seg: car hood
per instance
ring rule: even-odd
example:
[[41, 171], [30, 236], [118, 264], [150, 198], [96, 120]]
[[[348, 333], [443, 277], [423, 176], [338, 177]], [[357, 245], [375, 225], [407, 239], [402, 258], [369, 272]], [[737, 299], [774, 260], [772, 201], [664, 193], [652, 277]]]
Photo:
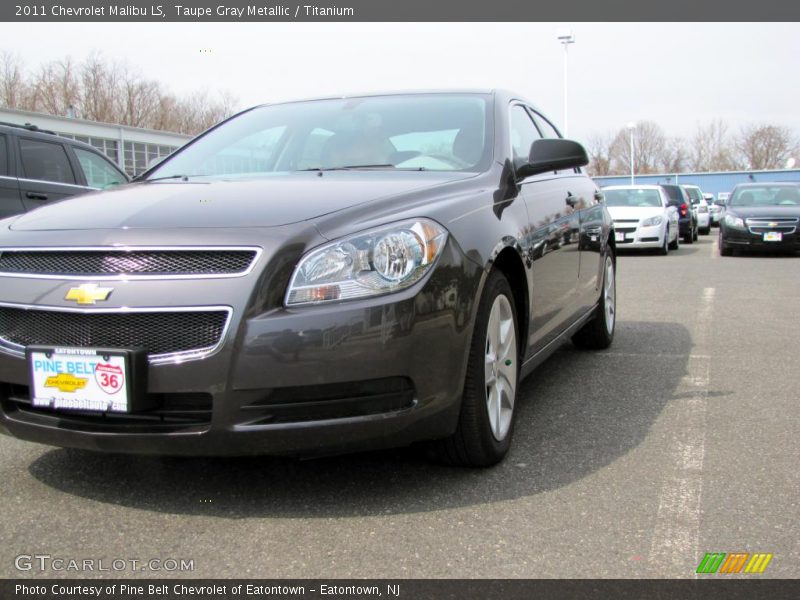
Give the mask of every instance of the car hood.
[[632, 207], [618, 206], [616, 207], [606, 207], [613, 220], [640, 219], [644, 219], [652, 216], [664, 214], [664, 207]]
[[469, 178], [476, 174], [459, 172], [375, 171], [332, 171], [283, 173], [249, 180], [196, 180], [134, 183], [107, 191], [92, 193], [49, 205], [23, 215], [12, 222], [9, 228], [19, 231], [48, 231], [71, 230], [272, 227], [304, 221], [373, 200], [389, 198]]
[[731, 213], [743, 218], [748, 218], [753, 217], [757, 218], [782, 217], [800, 217], [800, 205], [773, 205], [771, 206], [731, 206], [727, 208], [727, 212]]

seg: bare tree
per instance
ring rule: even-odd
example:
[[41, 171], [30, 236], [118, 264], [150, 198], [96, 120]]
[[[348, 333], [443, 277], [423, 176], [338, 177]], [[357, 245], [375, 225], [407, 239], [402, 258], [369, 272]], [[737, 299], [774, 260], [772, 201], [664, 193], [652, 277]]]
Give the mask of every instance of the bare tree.
[[[659, 158], [662, 154], [667, 141], [663, 131], [659, 125], [651, 121], [640, 121], [633, 130], [634, 142], [634, 166], [636, 173], [644, 174], [655, 173], [659, 168]], [[623, 173], [630, 171], [631, 154], [630, 137], [630, 130], [623, 128], [617, 134], [612, 145], [612, 157], [614, 172]]]
[[588, 138], [586, 147], [590, 162], [587, 168], [587, 172], [592, 176], [600, 176], [611, 175], [611, 150], [613, 139], [613, 133], [608, 133], [604, 134], [596, 134], [592, 135]]
[[62, 116], [66, 115], [69, 107], [76, 107], [80, 99], [80, 83], [73, 60], [69, 57], [61, 61], [52, 62], [41, 66], [33, 84], [33, 105], [32, 110], [42, 110], [50, 114]]
[[26, 75], [18, 58], [5, 52], [0, 58], [0, 103], [11, 108], [45, 112], [56, 115], [66, 115], [69, 108], [73, 107], [79, 116], [89, 119], [132, 126], [174, 131], [179, 133], [196, 134], [233, 113], [236, 102], [233, 97], [225, 93], [212, 97], [205, 91], [192, 94], [185, 98], [179, 98], [168, 92], [157, 81], [145, 79], [140, 73], [124, 63], [109, 63], [96, 53], [91, 54], [78, 66], [70, 59], [42, 64], [34, 75]]
[[698, 126], [691, 141], [688, 164], [689, 170], [697, 172], [722, 171], [735, 169], [735, 150], [734, 141], [729, 133], [729, 127], [722, 119], [716, 119], [704, 126]]
[[788, 128], [774, 125], [752, 125], [742, 129], [736, 141], [736, 147], [739, 153], [743, 168], [755, 170], [784, 168], [787, 160], [798, 150], [798, 143]]
[[660, 171], [664, 173], [678, 173], [684, 171], [687, 161], [687, 154], [686, 143], [684, 139], [678, 137], [674, 137], [666, 140], [659, 155], [657, 164]]
[[0, 105], [8, 107], [14, 107], [22, 104], [27, 93], [26, 84], [24, 80], [22, 62], [18, 56], [6, 51], [0, 54]]

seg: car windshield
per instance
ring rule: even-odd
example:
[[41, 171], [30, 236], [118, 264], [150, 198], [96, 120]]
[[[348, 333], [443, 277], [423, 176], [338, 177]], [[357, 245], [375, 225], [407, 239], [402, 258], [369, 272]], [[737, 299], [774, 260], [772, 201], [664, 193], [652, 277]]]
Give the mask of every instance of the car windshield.
[[477, 94], [419, 94], [322, 100], [282, 104], [255, 108], [224, 123], [163, 162], [147, 176], [148, 180], [181, 176], [192, 177], [246, 178], [278, 172], [337, 169], [391, 169], [453, 171], [481, 171], [491, 159], [489, 136], [489, 104], [486, 96]]
[[654, 189], [637, 188], [635, 189], [626, 189], [604, 190], [605, 204], [610, 207], [661, 207], [662, 203], [659, 191]]
[[729, 204], [731, 206], [763, 206], [786, 205], [796, 205], [800, 204], [800, 186], [751, 186], [753, 187], [740, 188], [735, 190]]

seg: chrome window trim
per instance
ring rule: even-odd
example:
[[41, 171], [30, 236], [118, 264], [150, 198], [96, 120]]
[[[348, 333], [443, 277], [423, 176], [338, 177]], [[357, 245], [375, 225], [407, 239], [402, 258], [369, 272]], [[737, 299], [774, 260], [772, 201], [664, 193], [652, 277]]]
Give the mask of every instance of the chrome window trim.
[[45, 274], [6, 272], [0, 271], [0, 277], [72, 281], [124, 281], [169, 280], [222, 279], [235, 278], [247, 276], [253, 271], [263, 252], [262, 248], [255, 246], [97, 246], [75, 247], [57, 247], [0, 247], [0, 255], [7, 252], [130, 252], [209, 251], [233, 252], [238, 251], [246, 251], [255, 252], [255, 256], [246, 270], [234, 273], [206, 274], [185, 274], [153, 275], [131, 274], [109, 275], [94, 275], [90, 274], [76, 275]]
[[[88, 314], [127, 314], [150, 313], [193, 312], [216, 312], [223, 311], [227, 313], [226, 321], [217, 343], [213, 346], [187, 351], [148, 355], [148, 361], [150, 365], [175, 364], [207, 358], [217, 353], [224, 343], [230, 328], [234, 308], [225, 305], [182, 307], [162, 307], [132, 308], [128, 307], [87, 309], [41, 305], [34, 305], [0, 302], [0, 307], [47, 312], [58, 312]], [[25, 346], [11, 342], [2, 337], [2, 332], [0, 332], [0, 352], [21, 358], [25, 358]]]

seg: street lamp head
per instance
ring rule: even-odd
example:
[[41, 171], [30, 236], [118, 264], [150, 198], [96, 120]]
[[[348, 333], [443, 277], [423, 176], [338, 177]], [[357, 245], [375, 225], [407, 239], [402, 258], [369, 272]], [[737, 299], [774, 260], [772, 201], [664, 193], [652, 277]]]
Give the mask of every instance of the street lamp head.
[[570, 44], [575, 43], [575, 37], [570, 29], [566, 28], [559, 28], [557, 31], [557, 39], [563, 44]]

